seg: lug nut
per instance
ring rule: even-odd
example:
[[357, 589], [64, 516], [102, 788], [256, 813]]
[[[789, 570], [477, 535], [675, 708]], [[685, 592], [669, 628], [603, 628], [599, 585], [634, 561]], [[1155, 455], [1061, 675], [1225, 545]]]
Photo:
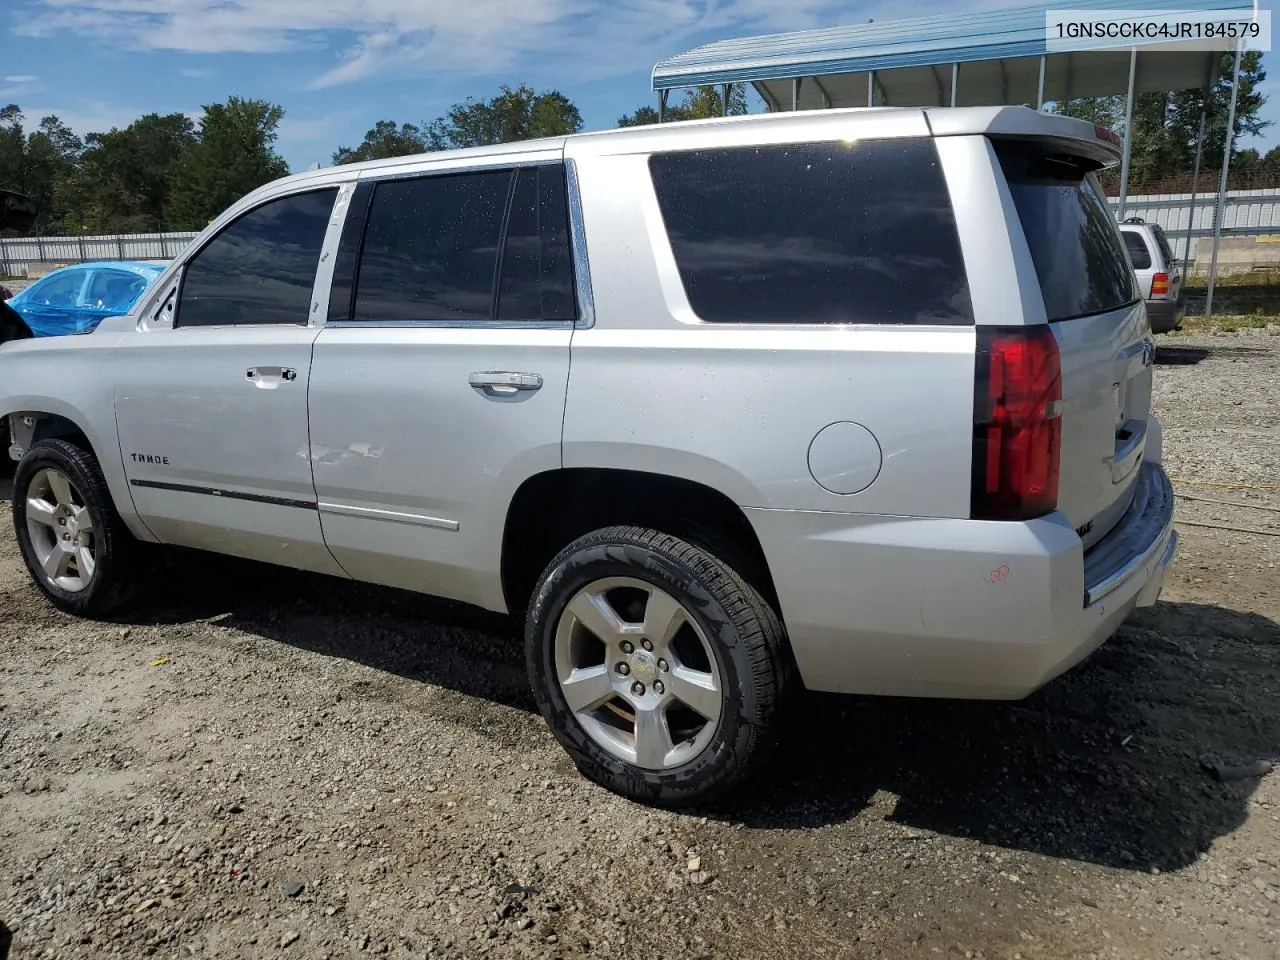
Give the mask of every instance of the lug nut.
[[648, 639], [643, 639], [642, 644], [643, 648], [647, 651], [653, 651], [653, 643]]
[[653, 686], [654, 692], [659, 695], [663, 695], [665, 691], [664, 684], [660, 681], [656, 681]]
[[615, 668], [619, 674], [625, 676], [629, 674], [630, 670], [629, 666], [624, 662], [619, 662]]
[[643, 683], [637, 681], [632, 687], [632, 692], [637, 696], [642, 696], [645, 692], [645, 687]]
[[658, 666], [661, 671], [666, 672], [669, 670], [669, 665], [666, 660], [660, 658], [658, 661]]
[[631, 642], [627, 641], [622, 641], [621, 648], [624, 653], [629, 654], [634, 651], [634, 646]]

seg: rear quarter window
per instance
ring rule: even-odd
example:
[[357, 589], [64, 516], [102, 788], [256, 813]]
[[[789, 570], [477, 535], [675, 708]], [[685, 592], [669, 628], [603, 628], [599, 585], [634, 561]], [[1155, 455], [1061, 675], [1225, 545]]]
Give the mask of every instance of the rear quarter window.
[[1138, 270], [1150, 269], [1152, 263], [1150, 253], [1145, 240], [1139, 232], [1131, 230], [1122, 230], [1122, 235], [1129, 258], [1134, 268]]
[[1049, 321], [1056, 321], [1105, 312], [1135, 302], [1139, 297], [1136, 278], [1119, 235], [1119, 231], [1093, 173], [1097, 166], [1091, 161], [1068, 154], [1050, 152], [1030, 141], [996, 140], [994, 146], [1009, 187], [1037, 273]]
[[1167, 269], [1172, 269], [1175, 259], [1173, 251], [1168, 241], [1167, 236], [1163, 229], [1158, 225], [1153, 225], [1153, 232], [1155, 236]]
[[650, 158], [651, 176], [680, 275], [692, 309], [703, 321], [738, 323], [837, 324], [972, 324], [972, 306], [952, 207], [934, 145], [928, 137], [889, 140], [775, 145], [657, 154]]

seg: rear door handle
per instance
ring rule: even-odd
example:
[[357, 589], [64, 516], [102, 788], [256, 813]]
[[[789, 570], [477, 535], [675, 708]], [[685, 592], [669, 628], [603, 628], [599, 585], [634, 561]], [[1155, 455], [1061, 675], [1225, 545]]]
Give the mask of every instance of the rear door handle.
[[245, 377], [248, 382], [262, 389], [275, 389], [282, 383], [291, 383], [297, 379], [297, 371], [291, 368], [273, 367], [256, 367], [246, 370]]
[[469, 385], [474, 388], [481, 389], [490, 394], [508, 396], [523, 391], [537, 391], [543, 386], [543, 379], [539, 374], [507, 371], [486, 371], [472, 373], [469, 378]]

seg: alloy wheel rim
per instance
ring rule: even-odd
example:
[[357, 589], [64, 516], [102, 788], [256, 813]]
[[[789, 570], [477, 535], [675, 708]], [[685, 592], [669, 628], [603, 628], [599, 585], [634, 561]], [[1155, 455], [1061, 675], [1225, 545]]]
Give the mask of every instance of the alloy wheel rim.
[[690, 762], [704, 751], [717, 731], [725, 707], [723, 671], [702, 628], [685, 606], [663, 589], [636, 578], [614, 577], [592, 582], [577, 592], [565, 607], [556, 628], [554, 657], [557, 680], [563, 697], [579, 723], [592, 740], [616, 759], [649, 770], [668, 770]]
[[55, 468], [44, 468], [34, 475], [26, 490], [26, 522], [30, 543], [37, 565], [48, 583], [70, 593], [78, 593], [88, 588], [96, 568], [97, 541], [93, 519], [83, 496], [66, 474]]

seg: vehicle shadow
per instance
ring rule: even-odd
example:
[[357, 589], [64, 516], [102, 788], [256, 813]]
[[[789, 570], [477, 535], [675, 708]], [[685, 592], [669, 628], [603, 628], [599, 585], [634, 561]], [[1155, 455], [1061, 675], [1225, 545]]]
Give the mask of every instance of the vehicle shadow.
[[1208, 357], [1211, 353], [1208, 349], [1200, 347], [1173, 347], [1160, 345], [1155, 348], [1154, 363], [1158, 365], [1180, 366], [1185, 365], [1196, 365]]
[[0, 960], [8, 960], [13, 940], [12, 933], [6, 924], [0, 920]]
[[1244, 763], [1280, 753], [1280, 625], [1264, 617], [1205, 605], [1164, 603], [1138, 613], [1085, 663], [1024, 701], [1009, 703], [933, 702], [814, 696], [801, 704], [769, 786], [727, 816], [756, 828], [817, 827], [840, 821], [860, 810], [878, 790], [897, 795], [891, 821], [923, 830], [1046, 855], [1129, 869], [1172, 871], [1189, 865], [1216, 839], [1244, 823], [1256, 778], [1219, 784], [1200, 766], [1203, 760]]
[[[1280, 753], [1280, 625], [1263, 617], [1207, 605], [1163, 603], [1137, 614], [1087, 662], [1026, 700], [1010, 703], [953, 702], [804, 695], [792, 711], [786, 745], [758, 783], [730, 806], [698, 813], [763, 830], [812, 829], [846, 822], [862, 812], [879, 790], [897, 796], [891, 821], [919, 829], [999, 846], [1128, 869], [1169, 871], [1187, 866], [1216, 839], [1242, 824], [1257, 780], [1217, 783], [1199, 765], [1206, 758], [1242, 763]], [[448, 601], [201, 554], [182, 555], [167, 566], [186, 574], [131, 613], [128, 623], [158, 625], [208, 620], [257, 636], [530, 712], [536, 710], [524, 673], [522, 645], [511, 619]]]
[[151, 558], [170, 571], [182, 571], [181, 578], [166, 574], [163, 590], [147, 591], [121, 622], [158, 626], [204, 620], [315, 653], [345, 659], [388, 673], [435, 685], [530, 712], [536, 711], [524, 666], [523, 645], [510, 618], [468, 605], [412, 593], [193, 551], [166, 548]]

